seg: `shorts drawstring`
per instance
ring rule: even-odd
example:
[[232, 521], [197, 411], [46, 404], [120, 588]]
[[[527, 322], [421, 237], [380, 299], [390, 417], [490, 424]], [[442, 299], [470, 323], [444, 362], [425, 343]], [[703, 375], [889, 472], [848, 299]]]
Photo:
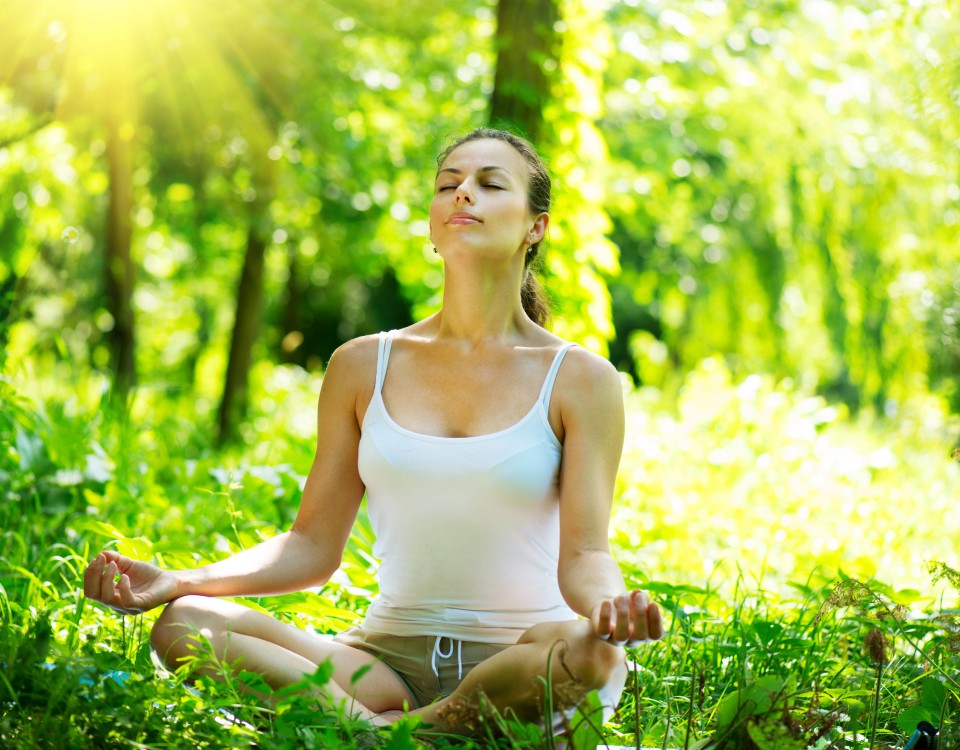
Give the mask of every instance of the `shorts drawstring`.
[[441, 640], [446, 636], [436, 636], [435, 644], [433, 651], [431, 664], [434, 674], [439, 678], [437, 663], [438, 656], [443, 659], [453, 656], [454, 642], [457, 646], [458, 674], [458, 680], [462, 680], [462, 641], [447, 637], [450, 642], [450, 647], [448, 652], [441, 651]]

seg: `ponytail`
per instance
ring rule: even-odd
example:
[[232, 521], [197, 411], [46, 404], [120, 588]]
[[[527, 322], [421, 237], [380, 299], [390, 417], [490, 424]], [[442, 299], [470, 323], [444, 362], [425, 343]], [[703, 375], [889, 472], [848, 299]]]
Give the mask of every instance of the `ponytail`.
[[524, 276], [521, 288], [521, 301], [524, 311], [531, 320], [541, 327], [545, 327], [551, 317], [549, 306], [546, 295], [533, 267], [539, 248], [539, 242], [528, 249], [524, 272]]

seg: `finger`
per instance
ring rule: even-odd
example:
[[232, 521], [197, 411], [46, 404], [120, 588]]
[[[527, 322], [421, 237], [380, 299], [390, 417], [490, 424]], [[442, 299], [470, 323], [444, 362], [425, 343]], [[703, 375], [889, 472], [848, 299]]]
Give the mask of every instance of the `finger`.
[[633, 611], [636, 613], [634, 619], [634, 629], [632, 635], [632, 639], [638, 641], [645, 640], [649, 637], [648, 618], [648, 609], [649, 603], [648, 598], [644, 592], [640, 591], [632, 591], [630, 596], [633, 607]]
[[120, 578], [117, 588], [119, 595], [120, 601], [123, 606], [123, 610], [125, 614], [140, 614], [144, 610], [137, 604], [135, 595], [133, 594], [129, 577], [123, 573]]
[[105, 603], [106, 601], [104, 597], [104, 581], [108, 576], [107, 568], [109, 564], [105, 557], [105, 555], [98, 566], [98, 574], [94, 582], [94, 598], [99, 601]]
[[638, 603], [643, 605], [644, 607], [650, 603], [650, 598], [647, 592], [642, 590], [634, 590], [630, 593], [635, 596]]
[[608, 600], [601, 602], [599, 610], [597, 626], [597, 632], [598, 636], [606, 640], [611, 639], [611, 622], [613, 610], [613, 604]]
[[620, 595], [615, 599], [616, 609], [616, 625], [614, 631], [614, 640], [621, 645], [630, 640], [632, 627], [631, 624], [631, 613], [630, 611], [631, 603], [629, 595]]
[[98, 599], [100, 591], [100, 582], [104, 560], [102, 553], [100, 553], [91, 561], [84, 572], [84, 595], [89, 598]]
[[111, 562], [115, 564], [118, 571], [123, 572], [129, 569], [129, 568], [134, 561], [130, 558], [126, 557], [115, 551], [111, 550], [104, 551], [105, 558], [107, 563]]
[[649, 638], [655, 640], [662, 638], [663, 632], [662, 614], [658, 604], [652, 603], [647, 606], [647, 623]]
[[101, 579], [101, 601], [109, 605], [114, 607], [119, 605], [119, 599], [115, 587], [115, 580], [117, 572], [117, 567], [114, 562], [110, 562], [104, 567]]

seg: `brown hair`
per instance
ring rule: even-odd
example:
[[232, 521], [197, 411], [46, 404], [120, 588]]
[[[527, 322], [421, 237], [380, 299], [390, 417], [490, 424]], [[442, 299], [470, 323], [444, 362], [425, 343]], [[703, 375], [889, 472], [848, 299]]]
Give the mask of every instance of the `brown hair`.
[[[452, 152], [461, 145], [475, 140], [492, 139], [508, 143], [524, 158], [529, 168], [529, 179], [528, 200], [529, 210], [534, 214], [549, 212], [551, 201], [551, 179], [544, 164], [532, 144], [525, 139], [507, 131], [488, 128], [479, 128], [458, 138], [440, 154], [437, 161], [439, 169]], [[550, 320], [550, 312], [546, 297], [535, 272], [542, 240], [528, 247], [524, 263], [524, 275], [521, 291], [521, 300], [524, 311], [537, 325], [544, 326]]]

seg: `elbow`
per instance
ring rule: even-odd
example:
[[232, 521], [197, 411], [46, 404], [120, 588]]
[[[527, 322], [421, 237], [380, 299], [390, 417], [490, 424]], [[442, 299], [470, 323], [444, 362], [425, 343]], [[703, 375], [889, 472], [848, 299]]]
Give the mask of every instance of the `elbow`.
[[341, 560], [339, 556], [335, 557], [328, 554], [324, 555], [319, 550], [315, 550], [316, 556], [312, 559], [310, 564], [305, 564], [304, 569], [309, 571], [309, 586], [314, 587], [324, 586], [334, 575], [339, 568]]
[[312, 583], [313, 586], [322, 586], [329, 582], [338, 569], [339, 567], [339, 560], [334, 564], [328, 564], [323, 566], [319, 566], [315, 573], [313, 582]]
[[297, 551], [295, 563], [299, 565], [305, 576], [307, 585], [312, 587], [325, 585], [338, 569], [340, 565], [342, 553], [333, 553], [323, 545], [316, 542], [310, 535], [306, 534], [294, 527], [290, 531], [291, 536], [297, 540]]

